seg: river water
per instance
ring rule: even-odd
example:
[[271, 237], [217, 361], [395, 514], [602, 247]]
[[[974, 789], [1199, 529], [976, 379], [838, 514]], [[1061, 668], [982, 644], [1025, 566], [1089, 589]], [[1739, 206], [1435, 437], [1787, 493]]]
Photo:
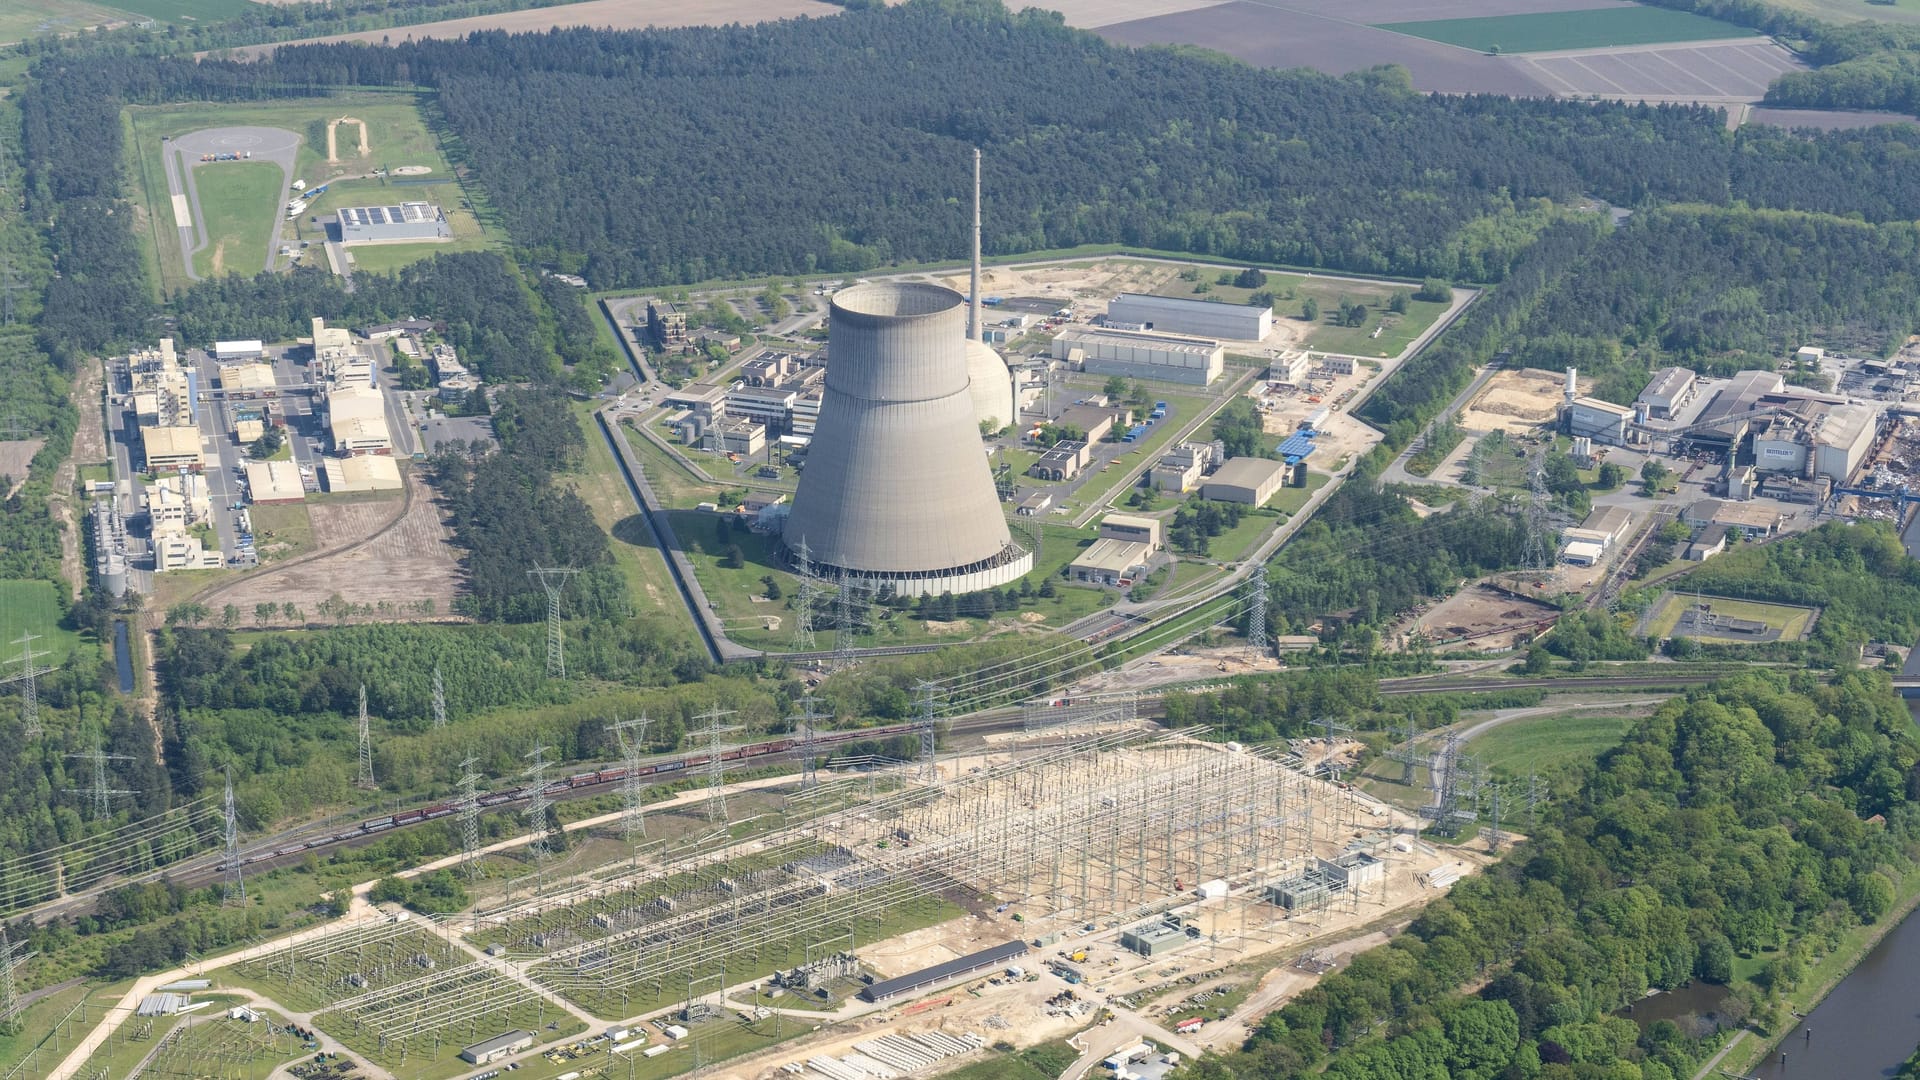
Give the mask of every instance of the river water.
[[134, 678], [130, 650], [128, 624], [123, 620], [119, 620], [114, 623], [114, 650], [120, 693], [131, 694], [134, 688]]
[[1751, 1074], [1759, 1080], [1861, 1080], [1892, 1076], [1920, 1042], [1920, 918], [1910, 917], [1886, 936], [1807, 1018], [1791, 1029], [1777, 1051]]

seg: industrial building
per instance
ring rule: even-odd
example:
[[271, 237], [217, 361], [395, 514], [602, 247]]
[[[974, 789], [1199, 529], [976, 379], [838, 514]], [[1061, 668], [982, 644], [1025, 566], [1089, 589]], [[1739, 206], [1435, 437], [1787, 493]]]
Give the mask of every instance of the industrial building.
[[671, 303], [663, 301], [649, 301], [647, 307], [647, 324], [648, 336], [655, 346], [663, 350], [683, 348], [688, 344], [688, 330], [687, 315]]
[[1154, 957], [1168, 953], [1189, 943], [1192, 939], [1188, 931], [1175, 916], [1165, 919], [1136, 926], [1122, 932], [1120, 942], [1123, 947], [1144, 957]]
[[279, 389], [274, 369], [270, 364], [248, 362], [221, 365], [219, 369], [219, 380], [221, 396], [228, 400], [255, 400], [278, 397]]
[[860, 991], [860, 998], [871, 1003], [881, 1003], [925, 990], [984, 971], [1000, 967], [1029, 952], [1025, 941], [1011, 941], [895, 978], [872, 983]]
[[1298, 386], [1303, 383], [1311, 369], [1311, 359], [1305, 351], [1289, 350], [1273, 356], [1266, 377], [1269, 382]]
[[501, 1060], [533, 1046], [534, 1034], [523, 1030], [515, 1030], [466, 1047], [459, 1052], [460, 1059], [475, 1064], [488, 1064]]
[[1141, 544], [1154, 552], [1164, 547], [1163, 534], [1164, 522], [1155, 518], [1114, 513], [1107, 515], [1100, 524], [1099, 537]]
[[1781, 513], [1763, 504], [1731, 502], [1713, 499], [1702, 499], [1691, 504], [1681, 513], [1681, 520], [1692, 528], [1703, 529], [1715, 525], [1724, 526], [1731, 531], [1739, 531], [1746, 539], [1765, 539], [1778, 531], [1783, 519]]
[[146, 505], [150, 526], [156, 531], [168, 528], [185, 529], [193, 524], [207, 520], [211, 512], [211, 502], [205, 480], [198, 475], [184, 473], [160, 477], [145, 489]]
[[216, 341], [212, 351], [215, 360], [220, 362], [245, 361], [256, 361], [263, 358], [265, 351], [263, 341], [255, 340]]
[[125, 521], [112, 499], [99, 499], [92, 504], [94, 568], [98, 585], [114, 598], [124, 596], [128, 586], [128, 548]]
[[1082, 583], [1113, 586], [1125, 586], [1146, 571], [1154, 554], [1163, 547], [1163, 523], [1159, 519], [1123, 514], [1109, 514], [1101, 523], [1099, 535], [1090, 546], [1070, 563], [1069, 576]]
[[1043, 491], [1034, 491], [1029, 493], [1020, 500], [1016, 506], [1016, 514], [1029, 517], [1037, 516], [1052, 506], [1053, 498], [1051, 493]]
[[710, 436], [716, 440], [718, 448], [723, 452], [740, 455], [744, 457], [759, 454], [766, 449], [768, 429], [766, 425], [749, 419], [728, 418], [717, 423], [709, 429]]
[[1634, 409], [1589, 397], [1575, 397], [1565, 405], [1565, 432], [1576, 437], [1587, 437], [1597, 443], [1625, 446], [1629, 441], [1628, 433], [1634, 420]]
[[328, 492], [371, 492], [400, 490], [403, 484], [398, 462], [388, 455], [360, 455], [346, 458], [326, 460], [322, 466]]
[[1693, 396], [1697, 387], [1697, 376], [1690, 370], [1677, 367], [1666, 367], [1656, 373], [1637, 398], [1636, 404], [1646, 408], [1648, 416], [1655, 419], [1671, 419]]
[[343, 244], [446, 240], [452, 238], [451, 228], [444, 212], [440, 207], [420, 200], [396, 205], [342, 208], [338, 212], [340, 239]]
[[1253, 341], [1262, 340], [1272, 332], [1273, 313], [1270, 305], [1247, 305], [1129, 293], [1123, 293], [1109, 303], [1106, 320], [1109, 325], [1130, 326], [1170, 333]]
[[1806, 401], [1793, 412], [1766, 417], [1755, 422], [1753, 429], [1754, 467], [1761, 472], [1783, 473], [1807, 479], [1822, 477], [1841, 485], [1864, 463], [1877, 433], [1877, 411], [1869, 405]]
[[1684, 558], [1689, 561], [1702, 562], [1724, 551], [1729, 540], [1729, 529], [1724, 525], [1709, 525], [1698, 534], [1689, 544], [1684, 553]]
[[1261, 507], [1282, 487], [1291, 470], [1284, 462], [1264, 458], [1240, 457], [1227, 460], [1206, 481], [1202, 488], [1203, 498], [1241, 503]]
[[831, 299], [829, 363], [819, 421], [784, 532], [787, 546], [807, 545], [810, 561], [826, 574], [844, 572], [876, 587], [889, 584], [899, 595], [961, 594], [1012, 583], [1032, 569], [1033, 554], [1014, 543], [1000, 507], [969, 389], [963, 297], [951, 290], [927, 284], [889, 283], [843, 289]]
[[1324, 906], [1336, 895], [1357, 892], [1370, 885], [1382, 884], [1385, 879], [1385, 865], [1377, 858], [1363, 851], [1348, 851], [1332, 860], [1316, 857], [1308, 867], [1300, 873], [1268, 886], [1267, 891], [1269, 900], [1279, 906], [1294, 911]]
[[163, 427], [186, 426], [193, 424], [192, 384], [186, 372], [181, 369], [172, 338], [162, 338], [155, 349], [138, 351], [126, 357], [129, 401], [140, 427]]
[[662, 400], [663, 407], [682, 408], [698, 418], [710, 420], [725, 413], [728, 388], [705, 382], [690, 382], [676, 390], [670, 391]]
[[1056, 425], [1081, 432], [1080, 438], [1089, 444], [1099, 443], [1109, 436], [1116, 425], [1127, 426], [1132, 422], [1132, 411], [1121, 406], [1117, 409], [1101, 405], [1077, 404], [1063, 410], [1055, 421]]
[[332, 389], [326, 396], [328, 427], [334, 451], [343, 456], [362, 454], [391, 454], [393, 444], [385, 412], [384, 398], [380, 391], [371, 387], [354, 384]]
[[1089, 373], [1161, 380], [1204, 386], [1219, 376], [1224, 368], [1224, 349], [1218, 340], [1174, 336], [1149, 332], [1070, 327], [1055, 335], [1050, 349], [1052, 356]]
[[1059, 482], [1073, 479], [1090, 462], [1090, 448], [1086, 441], [1063, 439], [1047, 450], [1028, 468], [1027, 474], [1037, 479]]
[[1149, 472], [1149, 481], [1154, 490], [1182, 493], [1192, 490], [1217, 460], [1215, 448], [1212, 444], [1183, 443], [1177, 445], [1160, 459]]
[[1574, 565], [1589, 566], [1599, 563], [1607, 553], [1625, 539], [1631, 527], [1632, 515], [1626, 508], [1615, 506], [1595, 508], [1578, 527], [1566, 530], [1563, 537], [1562, 559]]
[[142, 427], [141, 434], [147, 472], [154, 473], [171, 471], [200, 472], [204, 466], [201, 431], [196, 427], [188, 426]]
[[301, 473], [293, 461], [254, 461], [247, 463], [245, 470], [249, 496], [252, 502], [259, 504], [282, 503], [303, 501], [306, 492]]

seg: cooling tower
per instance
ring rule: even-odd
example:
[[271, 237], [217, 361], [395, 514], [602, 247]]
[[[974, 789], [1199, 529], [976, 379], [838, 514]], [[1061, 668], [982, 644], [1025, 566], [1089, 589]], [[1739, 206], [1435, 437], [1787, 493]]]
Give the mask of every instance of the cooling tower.
[[819, 420], [783, 536], [790, 550], [804, 542], [816, 571], [829, 578], [843, 571], [876, 587], [888, 583], [901, 595], [964, 593], [1014, 582], [1032, 568], [1032, 554], [1013, 544], [994, 489], [969, 387], [964, 298], [952, 290], [928, 284], [876, 284], [841, 290], [832, 299], [829, 358]]

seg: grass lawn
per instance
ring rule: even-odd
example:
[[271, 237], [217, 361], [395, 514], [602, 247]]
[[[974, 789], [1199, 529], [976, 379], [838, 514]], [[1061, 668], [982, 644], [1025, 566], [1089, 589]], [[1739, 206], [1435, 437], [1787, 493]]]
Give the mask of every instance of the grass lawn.
[[[664, 559], [655, 544], [605, 438], [590, 410], [582, 406], [579, 411], [587, 445], [584, 471], [574, 476], [576, 492], [587, 502], [600, 526], [609, 533], [614, 558], [624, 577], [635, 609], [642, 614], [665, 618], [690, 635], [694, 630], [691, 616], [672, 583]], [[629, 433], [629, 438], [638, 441], [640, 436]]]
[[[9, 1071], [37, 1050], [43, 1039], [48, 1041], [22, 1075], [43, 1076], [71, 1047], [77, 1036], [99, 1019], [103, 1011], [96, 1009], [73, 1014], [74, 1007], [89, 996], [90, 988], [84, 985], [74, 986], [40, 999], [25, 1010], [14, 1034], [0, 1033], [0, 1075], [10, 1075]], [[57, 1043], [51, 1039], [52, 1028], [72, 1012], [72, 1017], [64, 1031], [64, 1038]]]
[[[1315, 300], [1321, 312], [1319, 325], [1309, 332], [1304, 342], [1307, 348], [1368, 356], [1395, 356], [1449, 308], [1449, 304], [1412, 300], [1407, 313], [1399, 316], [1386, 310], [1394, 292], [1413, 292], [1417, 285], [1391, 281], [1361, 281], [1268, 271], [1265, 287], [1280, 297], [1275, 306], [1276, 319], [1300, 319], [1302, 302], [1309, 297]], [[1158, 289], [1156, 295], [1244, 304], [1255, 290], [1217, 283], [1218, 268], [1201, 268], [1198, 283], [1174, 278]], [[1363, 326], [1352, 328], [1338, 326], [1331, 322], [1341, 302], [1358, 302], [1369, 307], [1370, 316]], [[1375, 328], [1384, 324], [1385, 328], [1378, 339], [1370, 337]], [[1195, 286], [1207, 284], [1207, 292], [1195, 294]]]
[[1309, 470], [1302, 487], [1284, 487], [1274, 494], [1267, 504], [1267, 508], [1281, 511], [1290, 516], [1297, 513], [1304, 507], [1311, 496], [1330, 481], [1331, 475]]
[[18, 673], [12, 665], [19, 652], [19, 646], [13, 643], [24, 633], [38, 636], [31, 646], [34, 651], [50, 654], [36, 659], [36, 665], [59, 666], [80, 643], [79, 636], [58, 626], [62, 615], [55, 586], [48, 582], [36, 580], [0, 580], [0, 661], [6, 662], [9, 671]]
[[1483, 52], [1520, 53], [1693, 41], [1755, 36], [1756, 31], [1686, 12], [1637, 6], [1383, 24], [1378, 28]]
[[68, 33], [127, 17], [127, 13], [88, 0], [16, 0], [6, 5], [0, 5], [0, 41], [11, 42], [42, 34]]
[[1472, 741], [1468, 746], [1477, 761], [1491, 769], [1518, 775], [1545, 771], [1560, 764], [1592, 759], [1619, 743], [1633, 722], [1627, 718], [1578, 712], [1565, 715], [1516, 720], [1489, 730]]
[[[1807, 630], [1816, 612], [1810, 608], [1701, 595], [1697, 597], [1699, 602], [1710, 605], [1713, 613], [1734, 618], [1763, 621], [1769, 626], [1781, 631], [1780, 640], [1795, 641]], [[1671, 637], [1682, 614], [1696, 599], [1692, 593], [1667, 592], [1661, 599], [1659, 612], [1647, 623], [1647, 634], [1663, 638]]]
[[[1386, 310], [1384, 296], [1377, 302], [1363, 297], [1360, 289], [1335, 290], [1349, 293], [1353, 301], [1367, 303], [1370, 317], [1360, 326], [1351, 328], [1333, 324], [1327, 301], [1321, 303], [1322, 312], [1320, 324], [1307, 335], [1306, 343], [1310, 348], [1355, 355], [1381, 357], [1397, 356], [1420, 334], [1426, 331], [1451, 305], [1435, 302], [1413, 300], [1405, 314], [1397, 314]], [[1381, 328], [1378, 338], [1373, 336], [1375, 328]]]
[[1238, 525], [1211, 539], [1209, 543], [1210, 557], [1223, 562], [1233, 562], [1242, 558], [1258, 539], [1280, 523], [1280, 518], [1278, 514], [1262, 510], [1245, 513]]
[[269, 162], [214, 162], [192, 166], [208, 246], [194, 255], [195, 271], [205, 278], [234, 273], [250, 276], [263, 269], [280, 217], [279, 209], [283, 175], [279, 167]]
[[310, 515], [304, 503], [253, 504], [248, 511], [254, 530], [256, 549], [264, 562], [282, 561], [314, 550], [315, 542]]

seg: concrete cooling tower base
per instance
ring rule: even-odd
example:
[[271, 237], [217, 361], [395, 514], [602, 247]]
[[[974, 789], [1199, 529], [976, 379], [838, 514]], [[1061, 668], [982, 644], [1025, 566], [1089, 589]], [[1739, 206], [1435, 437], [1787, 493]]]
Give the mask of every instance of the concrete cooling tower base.
[[1005, 586], [1032, 571], [1034, 555], [1014, 543], [995, 491], [970, 392], [962, 296], [950, 290], [925, 284], [876, 284], [843, 290], [833, 298], [828, 364], [820, 416], [784, 533], [785, 546], [796, 552], [804, 545], [815, 574], [832, 581], [843, 573], [869, 589], [890, 586], [898, 596], [957, 594]]

